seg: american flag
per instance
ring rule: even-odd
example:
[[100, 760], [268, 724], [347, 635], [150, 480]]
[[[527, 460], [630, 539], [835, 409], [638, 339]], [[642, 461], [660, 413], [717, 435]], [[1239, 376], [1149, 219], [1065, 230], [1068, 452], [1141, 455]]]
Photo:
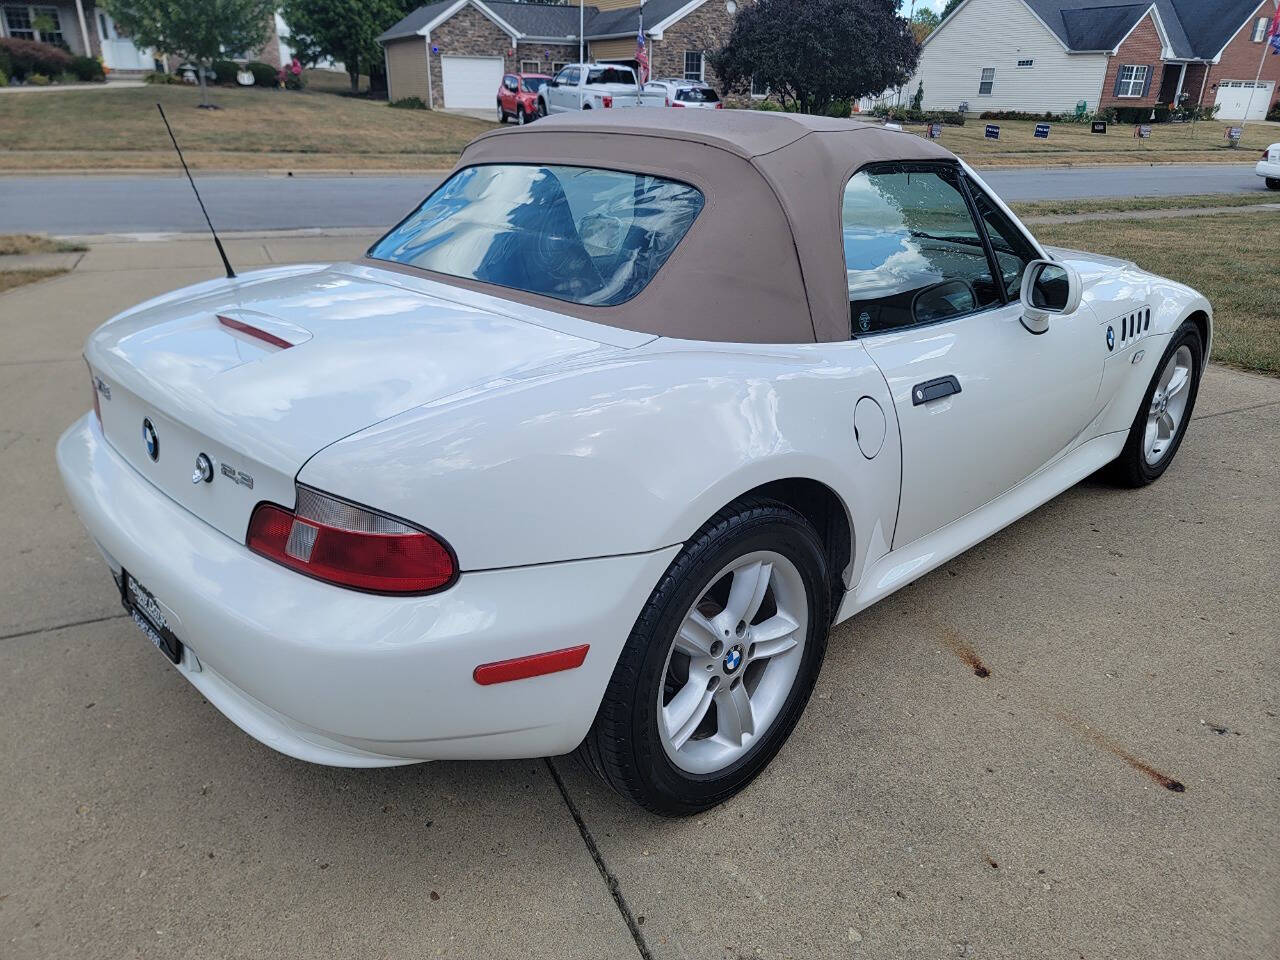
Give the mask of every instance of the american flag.
[[638, 64], [639, 82], [643, 84], [649, 79], [649, 61], [646, 43], [643, 31], [643, 14], [641, 14], [640, 26], [637, 35], [637, 50], [635, 58]]
[[1268, 35], [1273, 54], [1280, 54], [1280, 9], [1278, 9], [1275, 17], [1268, 31]]

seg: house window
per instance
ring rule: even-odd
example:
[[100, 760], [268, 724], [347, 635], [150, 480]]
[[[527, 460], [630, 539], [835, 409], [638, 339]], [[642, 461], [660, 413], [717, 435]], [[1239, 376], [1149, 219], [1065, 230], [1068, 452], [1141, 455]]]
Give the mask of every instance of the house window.
[[541, 72], [539, 60], [522, 60], [520, 63], [520, 72], [523, 74], [537, 74]]
[[559, 73], [568, 63], [564, 61], [553, 61], [552, 68], [552, 74], [553, 76]]
[[8, 36], [15, 39], [30, 40], [36, 40], [36, 35], [30, 18], [29, 7], [6, 7], [4, 11]]
[[[17, 39], [32, 40], [52, 44], [65, 45], [58, 9], [51, 6], [9, 6], [4, 8], [5, 18], [8, 36]], [[42, 25], [47, 29], [38, 29]]]
[[1017, 61], [1017, 67], [1022, 68], [1031, 68], [1034, 63], [1034, 59], [1023, 59]]
[[991, 95], [993, 87], [995, 72], [995, 68], [982, 68], [979, 89], [979, 95], [983, 96], [987, 96]]
[[1117, 97], [1139, 98], [1143, 96], [1147, 75], [1148, 67], [1144, 65], [1122, 65], [1117, 84]]
[[1264, 41], [1266, 37], [1266, 33], [1270, 22], [1269, 18], [1264, 17], [1257, 19], [1251, 38], [1252, 42], [1256, 43], [1260, 43]]
[[684, 79], [699, 82], [704, 81], [704, 56], [702, 51], [684, 51]]

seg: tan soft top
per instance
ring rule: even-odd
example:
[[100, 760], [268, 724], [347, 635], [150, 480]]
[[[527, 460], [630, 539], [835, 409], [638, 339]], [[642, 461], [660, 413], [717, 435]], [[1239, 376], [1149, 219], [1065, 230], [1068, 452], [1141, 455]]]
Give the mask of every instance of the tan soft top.
[[[640, 294], [617, 306], [585, 306], [503, 288], [502, 296], [621, 328], [680, 338], [725, 342], [788, 343], [846, 340], [850, 336], [849, 307], [840, 218], [842, 194], [849, 176], [868, 163], [895, 160], [954, 160], [953, 154], [925, 139], [862, 122], [764, 111], [648, 109], [636, 108], [555, 115], [531, 125], [486, 133], [466, 147], [457, 166], [503, 163], [586, 165], [662, 176], [694, 185], [704, 193], [704, 208], [670, 258]], [[440, 276], [443, 281], [493, 291], [492, 285]]]

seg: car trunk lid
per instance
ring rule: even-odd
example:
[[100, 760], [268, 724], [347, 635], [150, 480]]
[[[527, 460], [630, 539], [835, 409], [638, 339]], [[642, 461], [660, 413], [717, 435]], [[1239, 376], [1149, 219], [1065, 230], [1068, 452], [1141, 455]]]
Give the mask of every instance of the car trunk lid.
[[[436, 296], [364, 267], [337, 265], [204, 285], [188, 296], [169, 296], [114, 319], [90, 336], [85, 354], [97, 383], [104, 435], [115, 450], [166, 494], [227, 535], [243, 540], [253, 507], [264, 499], [292, 506], [296, 473], [312, 454], [345, 436], [424, 403], [516, 377], [581, 356], [619, 350], [583, 335], [529, 322], [501, 311], [499, 300], [435, 284]], [[210, 459], [214, 475], [207, 481], [198, 476], [197, 459], [202, 452]]]

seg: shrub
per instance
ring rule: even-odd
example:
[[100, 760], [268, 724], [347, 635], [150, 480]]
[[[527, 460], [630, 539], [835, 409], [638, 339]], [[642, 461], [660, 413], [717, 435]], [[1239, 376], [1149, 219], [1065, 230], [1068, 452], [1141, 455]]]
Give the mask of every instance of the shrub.
[[37, 73], [33, 73], [27, 76], [26, 82], [30, 85], [43, 87], [50, 85], [51, 81], [49, 77], [45, 75]]
[[420, 97], [414, 96], [403, 98], [388, 103], [389, 107], [400, 109], [416, 109], [423, 110], [428, 109], [427, 105]]
[[[1114, 108], [1116, 115], [1116, 122], [1122, 124], [1135, 124], [1164, 123], [1169, 120], [1172, 112], [1167, 106], [1158, 106], [1153, 109], [1152, 107], [1122, 107]], [[1151, 117], [1154, 111], [1154, 119]]]
[[236, 64], [229, 60], [215, 60], [212, 64], [212, 68], [214, 76], [214, 82], [220, 85], [235, 85], [238, 68]]
[[1280, 101], [1277, 101], [1277, 103], [1273, 105], [1271, 109], [1266, 116], [1266, 120], [1274, 122], [1280, 122]]
[[145, 75], [143, 79], [147, 84], [159, 84], [163, 85], [172, 84], [178, 84], [182, 82], [181, 77], [174, 74], [166, 74], [159, 71], [155, 71]]
[[834, 99], [828, 105], [824, 115], [835, 118], [848, 118], [851, 114], [851, 104], [849, 100], [845, 99]]
[[73, 59], [69, 53], [53, 45], [12, 38], [0, 38], [0, 50], [8, 59], [10, 66], [5, 72], [15, 80], [23, 81], [36, 73], [47, 77], [59, 74], [70, 69]]
[[964, 126], [966, 118], [964, 113], [957, 111], [925, 111], [902, 107], [877, 106], [871, 111], [874, 116], [895, 122], [902, 123], [922, 124], [929, 123], [941, 123], [945, 125]]
[[6, 73], [0, 68], [0, 88], [6, 87], [8, 84], [8, 79]]
[[245, 66], [253, 73], [255, 86], [271, 88], [277, 86], [277, 69], [268, 64], [258, 61], [251, 61]]
[[77, 56], [72, 59], [70, 71], [81, 82], [96, 82], [105, 81], [105, 74], [101, 62], [94, 58], [83, 56]]

